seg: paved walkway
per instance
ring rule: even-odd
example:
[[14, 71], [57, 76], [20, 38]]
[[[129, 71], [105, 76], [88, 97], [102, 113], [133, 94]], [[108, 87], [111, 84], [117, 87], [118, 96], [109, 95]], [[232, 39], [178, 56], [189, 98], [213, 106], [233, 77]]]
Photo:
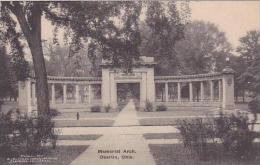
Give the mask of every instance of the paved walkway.
[[115, 120], [114, 126], [126, 126], [139, 125], [139, 124], [136, 111], [135, 106], [133, 100], [130, 100], [129, 102], [122, 110], [119, 114], [117, 118]]
[[[150, 153], [148, 145], [146, 141], [142, 136], [142, 134], [133, 134], [124, 128], [132, 128], [131, 125], [138, 125], [138, 122], [134, 104], [131, 100], [126, 106], [120, 113], [116, 119], [114, 126], [119, 126], [117, 127], [113, 127], [109, 130], [106, 128], [104, 128], [103, 136], [97, 140], [93, 142], [93, 144], [84, 152], [71, 163], [71, 165], [79, 165], [83, 164], [96, 165], [123, 165], [121, 164], [128, 165], [142, 164], [151, 165], [155, 165], [155, 161]], [[133, 128], [138, 128], [137, 126]], [[124, 127], [129, 126], [131, 127]]]

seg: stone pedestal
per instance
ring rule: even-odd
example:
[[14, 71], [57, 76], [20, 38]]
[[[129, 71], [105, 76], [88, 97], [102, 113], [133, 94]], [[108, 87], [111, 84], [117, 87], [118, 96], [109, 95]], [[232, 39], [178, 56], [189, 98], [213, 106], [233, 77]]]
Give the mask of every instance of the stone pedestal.
[[19, 101], [18, 106], [21, 113], [28, 113], [26, 114], [30, 115], [32, 110], [31, 95], [31, 82], [29, 79], [25, 81], [19, 81], [18, 83], [18, 87], [19, 91], [18, 92]]
[[222, 85], [223, 93], [222, 108], [225, 110], [231, 110], [235, 108], [234, 99], [234, 70], [229, 67], [227, 67], [223, 69]]

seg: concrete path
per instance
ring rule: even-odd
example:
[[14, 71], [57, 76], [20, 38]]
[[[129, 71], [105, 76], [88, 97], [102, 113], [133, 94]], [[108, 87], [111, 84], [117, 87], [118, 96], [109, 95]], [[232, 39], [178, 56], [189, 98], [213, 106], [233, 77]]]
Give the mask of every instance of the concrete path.
[[[152, 155], [150, 153], [149, 149], [148, 144], [141, 134], [130, 134], [134, 132], [129, 132], [128, 128], [132, 129], [131, 125], [137, 125], [138, 123], [135, 107], [133, 101], [131, 100], [116, 118], [115, 125], [116, 127], [112, 127], [112, 129], [107, 129], [110, 127], [103, 128], [104, 133], [102, 131], [103, 136], [97, 140], [84, 152], [71, 163], [71, 165], [82, 165], [80, 164], [99, 165], [133, 165], [137, 164], [156, 165]], [[138, 128], [137, 126], [133, 128]]]
[[138, 118], [137, 120], [137, 115], [135, 107], [133, 100], [130, 100], [128, 104], [123, 108], [115, 120], [114, 126], [128, 126], [139, 125]]

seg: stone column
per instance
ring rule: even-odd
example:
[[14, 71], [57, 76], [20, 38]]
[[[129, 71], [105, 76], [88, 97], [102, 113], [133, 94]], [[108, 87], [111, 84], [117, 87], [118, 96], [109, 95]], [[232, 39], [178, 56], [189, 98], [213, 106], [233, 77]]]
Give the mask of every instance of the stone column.
[[101, 85], [102, 91], [102, 102], [103, 106], [111, 105], [110, 94], [110, 80], [109, 69], [105, 68], [102, 68], [102, 87]]
[[203, 82], [204, 81], [200, 82], [200, 98], [201, 96], [200, 100], [203, 101], [204, 99], [204, 86]]
[[142, 73], [141, 78], [141, 83], [140, 98], [140, 105], [141, 107], [145, 107], [145, 106], [147, 99], [147, 84], [146, 73]]
[[75, 86], [75, 91], [76, 103], [79, 103], [80, 102], [79, 91], [79, 85], [77, 83]]
[[166, 82], [165, 85], [165, 101], [168, 102], [168, 82]]
[[227, 68], [224, 68], [222, 73], [223, 73], [222, 81], [223, 97], [222, 104], [222, 108], [226, 110], [231, 110], [235, 108], [234, 97], [234, 70], [229, 67], [225, 67]]
[[67, 85], [65, 84], [63, 84], [63, 102], [64, 104], [67, 103]]
[[115, 74], [116, 73], [112, 72], [110, 74], [110, 97], [111, 101], [110, 99], [111, 105], [110, 103], [111, 107], [116, 108], [117, 106], [117, 86], [115, 80]]
[[30, 115], [32, 110], [31, 101], [31, 80], [30, 79], [23, 81], [19, 81], [18, 84], [18, 105], [21, 112], [21, 113], [25, 113], [29, 115]]
[[147, 71], [147, 77], [146, 75], [147, 83], [147, 89], [150, 89], [146, 91], [147, 93], [147, 100], [149, 100], [151, 102], [155, 102], [155, 89], [154, 74], [154, 68], [148, 68]]
[[221, 80], [218, 80], [218, 87], [219, 91], [218, 95], [220, 95], [218, 97], [220, 102], [222, 99], [222, 84]]
[[214, 83], [212, 79], [210, 82], [210, 101], [214, 101]]
[[34, 83], [30, 84], [32, 85], [32, 104], [35, 105], [36, 105], [36, 84]]
[[193, 100], [193, 89], [192, 82], [189, 82], [189, 99], [191, 103]]
[[178, 96], [177, 101], [180, 102], [181, 102], [181, 85], [179, 81], [177, 84], [178, 91], [177, 89], [178, 93]]
[[55, 84], [51, 84], [51, 102], [54, 106], [55, 102]]
[[89, 106], [91, 104], [92, 98], [92, 91], [91, 84], [88, 84], [88, 100]]

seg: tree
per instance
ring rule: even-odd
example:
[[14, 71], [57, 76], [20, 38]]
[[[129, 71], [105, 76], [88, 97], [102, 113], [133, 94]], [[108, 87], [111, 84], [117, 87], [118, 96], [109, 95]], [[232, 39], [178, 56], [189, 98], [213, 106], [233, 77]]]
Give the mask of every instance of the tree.
[[155, 68], [155, 73], [160, 75], [177, 74], [179, 64], [174, 47], [177, 42], [184, 37], [184, 25], [188, 22], [188, 18], [189, 12], [188, 4], [181, 4], [185, 7], [178, 9], [177, 2], [165, 2], [153, 1], [151, 2], [147, 2], [147, 11], [146, 16], [145, 23], [142, 24], [142, 29], [143, 33], [142, 37], [143, 41], [140, 47], [141, 54], [145, 56], [154, 56], [158, 64]]
[[243, 62], [243, 67], [240, 66], [243, 70], [239, 76], [238, 78], [238, 82], [245, 85], [247, 90], [254, 92], [255, 90], [254, 86], [256, 85], [255, 76], [257, 75], [254, 70], [256, 69], [256, 65], [258, 61], [258, 59], [260, 55], [260, 32], [258, 31], [252, 30], [254, 31], [249, 31], [246, 35], [246, 36], [240, 38], [240, 46], [238, 46], [237, 51], [240, 55], [240, 60], [242, 64]]
[[223, 68], [223, 64], [225, 64], [225, 57], [230, 54], [231, 46], [228, 42], [225, 36], [225, 33], [220, 31], [219, 30], [216, 25], [208, 22], [198, 21], [193, 21], [185, 26], [184, 35], [184, 39], [180, 40], [175, 46], [181, 67], [181, 73], [186, 74], [196, 74], [205, 73], [213, 71], [221, 71]]
[[[73, 35], [72, 40], [74, 44], [74, 51], [77, 51], [81, 45], [80, 42], [82, 37], [86, 38], [92, 38], [101, 43], [102, 47], [110, 53], [106, 57], [111, 59], [116, 62], [120, 59], [129, 63], [130, 59], [138, 57], [138, 52], [136, 46], [138, 42], [137, 21], [136, 21], [140, 12], [140, 3], [136, 2], [114, 3], [116, 2], [1, 2], [1, 21], [7, 29], [6, 34], [7, 37], [17, 44], [12, 46], [18, 50], [22, 50], [20, 43], [20, 39], [25, 39], [31, 52], [33, 61], [36, 81], [37, 108], [40, 116], [44, 116], [48, 115], [49, 109], [48, 89], [47, 82], [47, 76], [41, 40], [41, 21], [43, 15], [55, 25], [61, 27], [70, 27], [73, 31]], [[123, 27], [119, 30], [115, 25], [115, 21], [111, 20], [111, 19], [122, 15], [122, 10], [128, 11], [123, 16]], [[119, 53], [126, 49], [130, 51], [124, 54]], [[17, 31], [16, 26], [18, 23], [20, 27], [20, 31]], [[15, 38], [10, 37], [15, 35]]]
[[245, 59], [249, 66], [252, 62], [252, 60], [256, 59], [258, 55], [259, 56], [260, 56], [259, 51], [260, 53], [260, 31], [253, 30], [248, 32], [247, 33], [245, 37], [240, 38], [240, 46], [238, 46], [237, 51], [239, 54], [240, 52], [241, 57]]

